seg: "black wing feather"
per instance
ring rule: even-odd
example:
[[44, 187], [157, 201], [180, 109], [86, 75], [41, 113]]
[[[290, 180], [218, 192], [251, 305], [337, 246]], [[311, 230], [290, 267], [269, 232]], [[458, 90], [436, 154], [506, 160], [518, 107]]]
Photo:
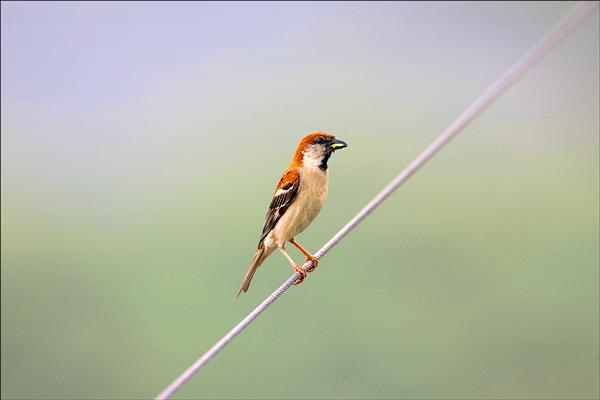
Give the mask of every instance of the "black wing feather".
[[260, 244], [275, 226], [281, 217], [293, 202], [297, 196], [300, 182], [300, 179], [297, 179], [278, 190], [285, 190], [283, 192], [273, 198], [266, 216], [265, 221], [259, 243]]

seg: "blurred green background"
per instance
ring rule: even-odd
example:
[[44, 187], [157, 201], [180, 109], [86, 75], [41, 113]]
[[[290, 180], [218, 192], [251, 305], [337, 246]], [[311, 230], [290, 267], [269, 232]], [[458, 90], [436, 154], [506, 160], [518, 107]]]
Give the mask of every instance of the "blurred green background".
[[[330, 160], [330, 195], [321, 215], [298, 241], [314, 252], [574, 4], [569, 2], [490, 3], [2, 3], [2, 114], [2, 296], [1, 398], [152, 398], [291, 274], [283, 256], [275, 253], [259, 270], [248, 294], [234, 298], [253, 253], [272, 191], [301, 136], [316, 129], [332, 132], [351, 145]], [[327, 256], [304, 284], [289, 291], [174, 397], [183, 398], [597, 398], [599, 390], [599, 225], [598, 199], [599, 10]]]

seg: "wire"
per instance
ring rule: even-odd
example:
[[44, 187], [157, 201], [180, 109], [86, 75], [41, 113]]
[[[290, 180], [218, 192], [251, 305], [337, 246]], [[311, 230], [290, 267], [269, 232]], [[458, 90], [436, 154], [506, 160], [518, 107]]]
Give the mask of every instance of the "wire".
[[[586, 2], [578, 2], [571, 10], [522, 57], [496, 81], [474, 102], [394, 179], [324, 245], [315, 255], [319, 259], [329, 252], [334, 246], [346, 236], [363, 220], [413, 174], [442, 148], [446, 144], [459, 133], [478, 115], [546, 54], [588, 15], [597, 6], [598, 2]], [[297, 272], [292, 275], [278, 288], [176, 379], [155, 398], [159, 400], [167, 399], [200, 369], [205, 365], [220, 351], [287, 290], [301, 274]], [[313, 264], [310, 260], [302, 266], [307, 269]]]

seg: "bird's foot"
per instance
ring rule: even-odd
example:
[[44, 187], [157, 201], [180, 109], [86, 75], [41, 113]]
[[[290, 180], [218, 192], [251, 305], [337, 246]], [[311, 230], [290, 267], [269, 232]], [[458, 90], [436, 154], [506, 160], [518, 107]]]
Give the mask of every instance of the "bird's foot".
[[293, 283], [293, 285], [297, 285], [303, 282], [304, 279], [307, 275], [307, 270], [306, 270], [301, 267], [297, 265], [294, 267], [294, 271], [300, 273], [300, 275]]
[[305, 271], [309, 272], [309, 273], [314, 271], [318, 265], [319, 261], [320, 260], [316, 257], [311, 255], [307, 255], [305, 261], [305, 263], [309, 261], [312, 261], [312, 265]]

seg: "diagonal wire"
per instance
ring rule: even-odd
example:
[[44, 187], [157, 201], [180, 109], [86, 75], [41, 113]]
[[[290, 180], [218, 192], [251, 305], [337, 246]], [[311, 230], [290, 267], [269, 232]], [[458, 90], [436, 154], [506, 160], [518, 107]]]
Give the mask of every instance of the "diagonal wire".
[[[395, 178], [343, 227], [315, 254], [316, 258], [321, 258], [363, 220], [415, 172], [433, 156], [508, 88], [532, 67], [587, 16], [593, 11], [599, 2], [594, 1], [584, 1], [578, 3], [558, 22], [523, 56], [497, 80], [421, 153]], [[300, 275], [297, 271], [259, 305], [157, 396], [157, 400], [166, 400], [242, 331], [271, 304], [285, 292]], [[302, 266], [307, 269], [313, 264], [310, 260]]]

